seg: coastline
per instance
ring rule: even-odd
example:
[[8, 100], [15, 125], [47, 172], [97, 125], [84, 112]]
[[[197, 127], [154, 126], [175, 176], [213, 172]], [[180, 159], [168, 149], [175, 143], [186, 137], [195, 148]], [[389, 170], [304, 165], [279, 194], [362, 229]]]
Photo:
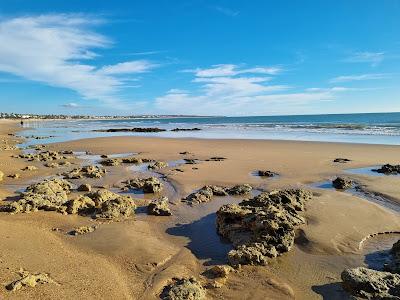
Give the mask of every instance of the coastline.
[[[0, 249], [0, 255], [2, 259], [0, 281], [7, 283], [12, 281], [19, 268], [50, 273], [60, 285], [45, 285], [13, 294], [1, 288], [0, 295], [7, 299], [33, 299], [39, 296], [69, 299], [78, 293], [83, 296], [131, 299], [157, 299], [162, 287], [175, 276], [199, 276], [209, 265], [209, 251], [200, 256], [192, 242], [205, 237], [179, 231], [178, 223], [200, 226], [207, 216], [219, 208], [218, 201], [213, 201], [201, 208], [189, 207], [178, 199], [207, 184], [230, 186], [235, 184], [248, 183], [257, 188], [268, 190], [291, 187], [302, 187], [313, 191], [315, 196], [306, 206], [307, 224], [300, 227], [302, 240], [296, 243], [294, 249], [265, 267], [246, 266], [230, 275], [222, 288], [206, 290], [208, 297], [212, 299], [236, 297], [258, 299], [272, 298], [320, 299], [324, 296], [341, 299], [345, 295], [339, 290], [340, 272], [346, 267], [364, 265], [364, 252], [359, 247], [361, 241], [371, 235], [381, 232], [400, 231], [400, 222], [398, 214], [378, 204], [345, 192], [339, 192], [329, 189], [316, 188], [311, 184], [328, 180], [337, 175], [344, 175], [358, 181], [369, 190], [387, 195], [400, 203], [398, 177], [374, 177], [365, 175], [347, 174], [344, 170], [386, 163], [397, 163], [400, 146], [296, 141], [164, 138], [123, 136], [86, 139], [47, 145], [48, 149], [57, 150], [87, 151], [96, 154], [140, 153], [137, 156], [170, 162], [190, 158], [199, 160], [199, 164], [178, 166], [183, 172], [168, 168], [157, 171], [175, 187], [177, 193], [172, 216], [166, 219], [139, 214], [133, 219], [101, 225], [94, 233], [73, 238], [65, 234], [66, 229], [93, 223], [87, 218], [76, 216], [66, 216], [50, 212], [11, 215], [0, 212], [0, 238], [6, 242]], [[21, 168], [31, 163], [10, 157], [20, 150], [0, 151], [1, 158], [0, 169], [7, 175], [17, 172], [23, 174], [20, 179], [5, 178], [0, 184], [0, 197], [13, 196], [12, 191], [4, 188], [12, 185], [26, 185], [28, 181], [61, 172], [59, 169], [49, 169], [36, 162], [40, 170], [30, 173], [22, 172]], [[132, 175], [124, 166], [107, 167], [111, 173], [100, 183], [109, 186]], [[14, 138], [6, 134], [19, 130], [15, 123], [11, 122], [0, 127], [1, 138], [15, 144]], [[272, 170], [280, 175], [275, 179], [263, 179], [253, 175], [254, 171], [261, 169]], [[331, 161], [338, 157], [350, 158], [351, 162], [344, 164], [336, 164]], [[225, 157], [223, 161], [206, 161], [212, 157]], [[138, 204], [147, 204], [149, 199], [137, 199]], [[51, 230], [55, 227], [62, 228], [61, 232]], [[190, 153], [185, 156], [178, 153], [186, 151]]]

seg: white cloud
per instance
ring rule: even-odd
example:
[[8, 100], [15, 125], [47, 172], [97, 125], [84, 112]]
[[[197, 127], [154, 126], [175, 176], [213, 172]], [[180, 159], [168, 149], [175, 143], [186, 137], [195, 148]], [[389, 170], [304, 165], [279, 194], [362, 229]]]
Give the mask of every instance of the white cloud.
[[80, 105], [76, 103], [71, 102], [71, 103], [62, 104], [61, 106], [65, 108], [76, 108], [80, 107]]
[[365, 74], [353, 75], [349, 75], [339, 76], [334, 78], [329, 81], [333, 83], [343, 82], [356, 81], [371, 80], [384, 79], [388, 77], [388, 74], [380, 74], [374, 73], [376, 74]]
[[198, 68], [193, 70], [186, 70], [183, 72], [190, 72], [194, 73], [198, 77], [207, 77], [228, 76], [232, 76], [249, 73], [255, 74], [274, 75], [282, 71], [282, 69], [278, 67], [260, 67], [248, 68], [240, 69], [238, 65], [230, 64], [217, 64], [219, 65], [214, 65], [210, 68], [202, 69]]
[[345, 60], [346, 62], [359, 63], [370, 63], [372, 67], [373, 66], [376, 66], [382, 62], [385, 58], [385, 53], [383, 52], [369, 52], [365, 51], [367, 52], [357, 52], [352, 55]]
[[118, 93], [125, 85], [123, 78], [114, 75], [140, 73], [150, 69], [155, 66], [146, 61], [132, 61], [98, 69], [97, 65], [85, 63], [98, 57], [94, 50], [111, 46], [112, 42], [108, 38], [93, 31], [92, 26], [100, 24], [102, 20], [82, 15], [60, 14], [23, 17], [0, 20], [0, 71], [11, 73], [29, 80], [40, 82], [53, 86], [70, 89], [76, 92], [85, 98], [99, 100], [105, 103], [114, 103], [119, 102]]

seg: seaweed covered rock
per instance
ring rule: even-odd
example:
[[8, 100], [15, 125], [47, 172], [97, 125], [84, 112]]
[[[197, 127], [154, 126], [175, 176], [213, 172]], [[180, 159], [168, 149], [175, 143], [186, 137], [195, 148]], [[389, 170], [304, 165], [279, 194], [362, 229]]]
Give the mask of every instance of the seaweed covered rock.
[[40, 210], [59, 210], [62, 205], [68, 201], [68, 195], [72, 187], [68, 181], [62, 179], [54, 178], [56, 179], [45, 180], [41, 182], [34, 184], [30, 185], [22, 195], [21, 194], [21, 199], [6, 205], [7, 206], [2, 207], [2, 210], [14, 213], [24, 212], [28, 212]]
[[217, 212], [217, 227], [218, 233], [231, 241], [235, 249], [228, 252], [228, 260], [231, 265], [248, 264], [265, 265], [269, 259], [277, 256], [290, 250], [294, 242], [296, 227], [305, 223], [305, 219], [300, 214], [304, 209], [304, 203], [312, 197], [311, 192], [300, 189], [291, 189], [287, 190], [280, 190], [269, 192], [265, 192], [251, 199], [245, 200], [237, 204], [230, 204], [222, 206]]
[[147, 211], [149, 215], [164, 216], [169, 216], [172, 214], [170, 208], [169, 209], [168, 198], [166, 197], [164, 197], [159, 200], [155, 201], [154, 201], [148, 205]]
[[153, 163], [149, 165], [148, 164], [148, 169], [151, 170], [161, 169], [164, 168], [168, 167], [168, 163], [161, 161], [157, 161]]
[[172, 283], [166, 286], [159, 297], [164, 300], [201, 300], [206, 299], [206, 291], [202, 286], [197, 280], [193, 278], [185, 279], [179, 279], [175, 278]]
[[373, 169], [372, 171], [388, 175], [396, 175], [400, 174], [400, 165], [396, 165], [386, 164], [377, 169]]
[[362, 267], [344, 270], [341, 275], [343, 287], [351, 294], [357, 297], [368, 299], [400, 299], [400, 275], [387, 272], [378, 271]]
[[6, 289], [10, 291], [16, 291], [21, 289], [25, 287], [34, 287], [38, 284], [57, 283], [52, 279], [50, 278], [49, 274], [43, 273], [38, 273], [32, 274], [29, 272], [25, 270], [21, 269], [18, 273], [19, 273], [20, 277], [21, 278], [11, 283], [6, 286]]
[[340, 177], [337, 177], [336, 179], [332, 181], [332, 184], [334, 188], [343, 190], [348, 189], [353, 187], [353, 181], [349, 179]]
[[100, 178], [106, 175], [107, 172], [106, 169], [93, 165], [89, 165], [91, 166], [85, 166], [80, 168], [76, 168], [69, 172], [64, 173], [63, 175], [65, 179], [80, 179], [85, 177], [88, 178]]
[[139, 189], [143, 191], [145, 193], [157, 193], [161, 191], [163, 187], [163, 185], [159, 179], [155, 177], [149, 177], [147, 178], [139, 178], [131, 179], [125, 182], [125, 188], [132, 189]]

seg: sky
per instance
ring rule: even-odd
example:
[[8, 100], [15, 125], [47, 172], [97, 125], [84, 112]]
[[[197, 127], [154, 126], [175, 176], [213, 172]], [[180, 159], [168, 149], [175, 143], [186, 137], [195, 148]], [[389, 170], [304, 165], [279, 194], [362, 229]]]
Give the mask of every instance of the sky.
[[155, 114], [216, 115], [238, 116], [243, 115], [280, 115], [400, 111], [400, 0], [341, 0], [331, 1], [309, 0], [255, 0], [251, 1], [227, 0], [160, 0], [156, 1], [86, 0], [53, 1], [49, 0], [0, 0], [0, 112], [54, 114], [124, 115]]

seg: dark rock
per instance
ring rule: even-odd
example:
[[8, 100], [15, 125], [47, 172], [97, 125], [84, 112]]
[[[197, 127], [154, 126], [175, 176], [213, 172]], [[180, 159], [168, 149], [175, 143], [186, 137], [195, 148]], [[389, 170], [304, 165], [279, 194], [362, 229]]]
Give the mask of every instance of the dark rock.
[[396, 175], [400, 174], [400, 165], [396, 165], [386, 164], [381, 167], [382, 168], [377, 169], [373, 169], [372, 171], [389, 175]]
[[203, 129], [199, 128], [195, 127], [196, 128], [175, 128], [170, 131], [176, 132], [181, 131], [199, 131]]
[[197, 164], [196, 159], [184, 159], [186, 165], [187, 164]]
[[350, 159], [344, 158], [336, 158], [332, 161], [336, 163], [346, 163], [351, 161]]
[[113, 158], [108, 158], [106, 159], [105, 159], [101, 161], [100, 160], [100, 164], [104, 165], [105, 166], [117, 166], [121, 164], [121, 159]]
[[343, 190], [348, 189], [353, 187], [353, 181], [349, 179], [340, 177], [337, 177], [336, 179], [332, 181], [332, 184], [334, 188]]
[[252, 191], [252, 187], [248, 184], [240, 184], [242, 185], [237, 185], [227, 190], [227, 193], [230, 195], [244, 195], [249, 193]]
[[157, 161], [153, 163], [149, 165], [148, 164], [148, 169], [151, 170], [161, 169], [164, 168], [168, 167], [168, 163], [161, 161]]
[[64, 173], [63, 174], [64, 178], [67, 179], [78, 179], [86, 177], [87, 178], [100, 178], [106, 175], [107, 171], [103, 168], [94, 165], [90, 166], [85, 166], [80, 168], [76, 168], [68, 172]]
[[81, 191], [90, 192], [91, 190], [91, 185], [89, 184], [84, 184], [80, 185], [77, 189], [77, 191]]
[[157, 132], [161, 132], [166, 131], [166, 129], [156, 128], [113, 128], [109, 129], [105, 129], [95, 130], [92, 131], [99, 132], [137, 132], [142, 133]]
[[259, 176], [264, 177], [273, 177], [277, 175], [277, 173], [267, 170], [259, 170], [258, 173]]

